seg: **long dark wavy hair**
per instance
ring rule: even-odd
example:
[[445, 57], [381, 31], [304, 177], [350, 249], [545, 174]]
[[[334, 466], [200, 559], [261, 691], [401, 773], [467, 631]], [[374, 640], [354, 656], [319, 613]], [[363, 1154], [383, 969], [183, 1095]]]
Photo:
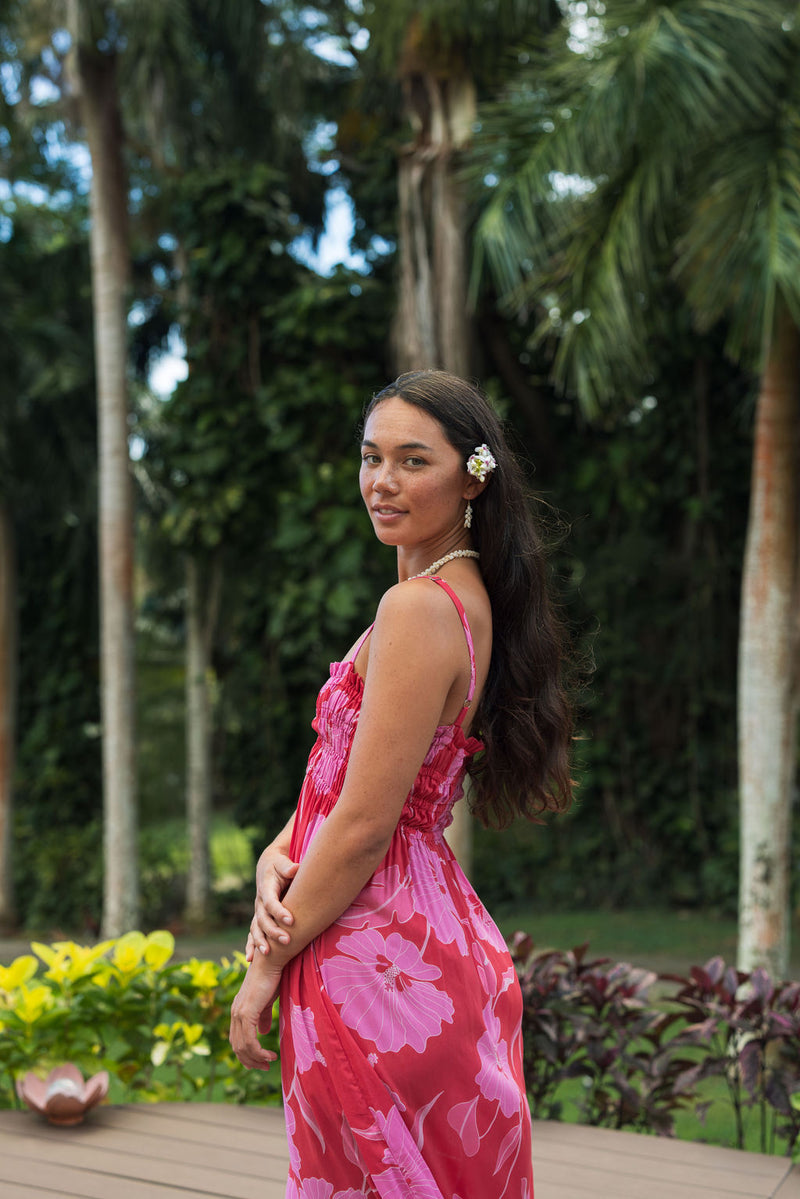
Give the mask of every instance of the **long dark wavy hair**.
[[549, 596], [543, 542], [531, 511], [523, 471], [507, 443], [501, 421], [478, 387], [448, 372], [427, 370], [404, 373], [373, 397], [365, 409], [364, 422], [379, 403], [395, 396], [421, 409], [438, 421], [446, 436], [465, 461], [478, 445], [487, 444], [498, 463], [485, 490], [473, 501], [472, 542], [480, 554], [480, 568], [491, 603], [493, 618], [493, 647], [488, 677], [472, 728], [486, 747], [469, 761], [471, 808], [485, 825], [506, 826], [519, 814], [535, 820], [548, 811], [565, 811], [573, 799], [569, 763], [573, 716], [562, 680], [565, 637]]

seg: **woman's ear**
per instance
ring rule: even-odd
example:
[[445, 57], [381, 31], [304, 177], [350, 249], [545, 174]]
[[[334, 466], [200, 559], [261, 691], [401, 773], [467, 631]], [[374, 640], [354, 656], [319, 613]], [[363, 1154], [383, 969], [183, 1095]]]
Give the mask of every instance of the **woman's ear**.
[[473, 499], [482, 493], [491, 481], [489, 477], [481, 481], [473, 477], [468, 474], [464, 490], [462, 494], [463, 498], [467, 500]]

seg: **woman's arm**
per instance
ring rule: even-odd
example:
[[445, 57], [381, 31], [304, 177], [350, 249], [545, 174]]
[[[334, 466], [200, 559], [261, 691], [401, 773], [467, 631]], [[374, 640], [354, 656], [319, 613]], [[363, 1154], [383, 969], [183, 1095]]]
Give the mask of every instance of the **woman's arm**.
[[361, 709], [342, 792], [335, 806], [314, 837], [283, 900], [294, 921], [289, 945], [272, 942], [268, 958], [257, 952], [246, 979], [251, 996], [233, 1016], [243, 1016], [230, 1036], [238, 1057], [247, 1064], [255, 1064], [259, 1047], [255, 1033], [256, 1006], [269, 994], [282, 967], [343, 913], [366, 883], [386, 853], [406, 799], [432, 741], [451, 688], [457, 682], [468, 679], [469, 662], [462, 627], [450, 599], [437, 588], [407, 588], [400, 585], [387, 592], [380, 605], [372, 634], [369, 662]]

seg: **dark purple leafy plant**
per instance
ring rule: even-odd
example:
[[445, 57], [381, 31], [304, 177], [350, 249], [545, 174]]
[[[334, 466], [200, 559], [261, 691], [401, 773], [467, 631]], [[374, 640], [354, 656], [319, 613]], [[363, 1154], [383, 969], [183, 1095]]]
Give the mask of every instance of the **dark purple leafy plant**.
[[549, 951], [537, 954], [530, 936], [518, 932], [510, 943], [523, 994], [524, 1074], [534, 1117], [560, 1119], [563, 1107], [558, 1088], [568, 1079], [581, 1079], [584, 1094], [576, 1102], [585, 1123], [673, 1135], [675, 1112], [690, 1105], [701, 1119], [708, 1104], [699, 1101], [697, 1086], [708, 1077], [724, 1077], [735, 1119], [737, 1146], [745, 1148], [744, 1112], [750, 1108], [758, 1112], [762, 1152], [774, 1151], [777, 1135], [786, 1139], [788, 1153], [800, 1147], [800, 982], [773, 983], [764, 970], [740, 973], [717, 956], [685, 976], [661, 975], [659, 981], [677, 983], [678, 991], [654, 1004], [649, 994], [657, 975], [607, 958], [589, 958], [587, 944], [569, 951]]
[[577, 1103], [585, 1123], [616, 1128], [626, 1127], [672, 1135], [675, 1111], [697, 1099], [690, 1072], [693, 1061], [679, 1053], [667, 1035], [678, 1015], [654, 1008], [648, 995], [657, 975], [624, 963], [612, 963], [606, 958], [587, 958], [587, 946], [535, 954], [531, 938], [518, 932], [512, 940], [511, 951], [518, 970], [523, 996], [524, 1071], [534, 1117], [559, 1119], [563, 1107], [555, 1092], [566, 1079], [581, 1079], [585, 1092]]
[[744, 1147], [744, 1110], [752, 1107], [758, 1111], [762, 1152], [774, 1150], [776, 1134], [786, 1138], [791, 1153], [800, 1138], [800, 1109], [792, 1098], [800, 1095], [800, 982], [774, 983], [762, 968], [746, 974], [726, 965], [721, 957], [712, 958], [702, 967], [693, 967], [688, 976], [665, 975], [680, 986], [671, 1001], [686, 1022], [674, 1039], [673, 1045], [703, 1050], [700, 1057], [688, 1070], [686, 1079], [691, 1087], [702, 1079], [717, 1075], [725, 1078], [736, 1122], [738, 1147]]

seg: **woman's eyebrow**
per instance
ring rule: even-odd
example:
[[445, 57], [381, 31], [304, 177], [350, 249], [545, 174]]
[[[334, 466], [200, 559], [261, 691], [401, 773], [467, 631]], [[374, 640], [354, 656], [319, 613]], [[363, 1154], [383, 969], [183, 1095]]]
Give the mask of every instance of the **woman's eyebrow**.
[[[394, 447], [399, 450], [419, 449], [431, 452], [432, 448], [424, 443], [418, 442], [407, 442]], [[364, 439], [361, 443], [362, 446], [367, 447], [378, 448], [377, 444], [371, 440]]]

